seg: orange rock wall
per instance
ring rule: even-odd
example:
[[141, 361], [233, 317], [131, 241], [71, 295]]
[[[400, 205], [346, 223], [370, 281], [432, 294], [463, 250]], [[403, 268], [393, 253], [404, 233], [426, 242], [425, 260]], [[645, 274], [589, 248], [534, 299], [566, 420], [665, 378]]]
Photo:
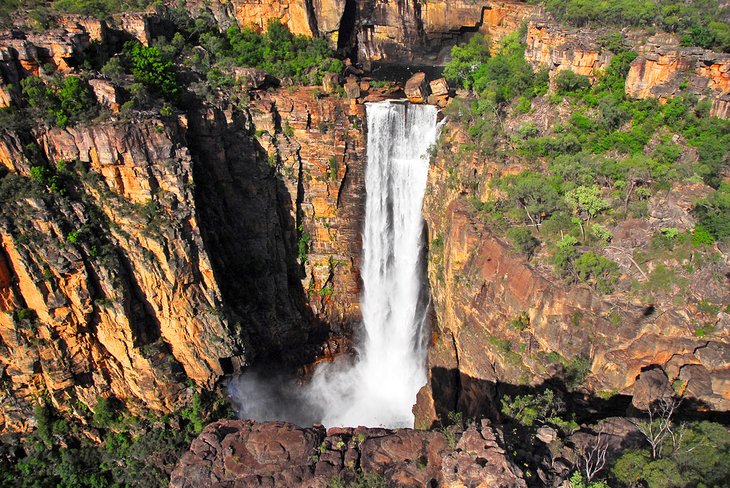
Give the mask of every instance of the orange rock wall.
[[613, 56], [611, 52], [603, 50], [589, 37], [572, 30], [564, 29], [545, 22], [531, 22], [527, 32], [525, 57], [532, 64], [535, 69], [548, 68], [552, 79], [559, 71], [568, 70], [580, 75], [586, 76], [594, 81], [598, 72], [608, 66]]
[[626, 94], [636, 98], [646, 98], [653, 97], [663, 99], [674, 97], [688, 90], [700, 96], [709, 97], [713, 102], [711, 115], [728, 119], [727, 97], [730, 92], [730, 55], [715, 53], [697, 48], [667, 48], [650, 46], [632, 63], [626, 82]]

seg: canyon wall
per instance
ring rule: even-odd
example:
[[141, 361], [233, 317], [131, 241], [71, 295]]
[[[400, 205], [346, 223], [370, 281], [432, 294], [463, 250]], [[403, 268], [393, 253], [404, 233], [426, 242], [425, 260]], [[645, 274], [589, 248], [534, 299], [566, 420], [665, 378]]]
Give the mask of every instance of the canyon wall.
[[[0, 133], [0, 162], [4, 168], [0, 268], [2, 371], [2, 429], [27, 430], [35, 402], [46, 396], [61, 411], [81, 417], [102, 396], [124, 399], [133, 411], [138, 406], [167, 412], [180, 407], [192, 393], [187, 381], [210, 388], [222, 377], [254, 362], [302, 365], [319, 356], [339, 353], [339, 342], [358, 320], [360, 235], [364, 206], [364, 105], [314, 87], [293, 87], [274, 90], [252, 90], [248, 106], [201, 103], [185, 111], [163, 117], [154, 112], [126, 112], [124, 116], [105, 114], [98, 120], [64, 129], [4, 130]], [[4, 38], [1, 67], [8, 104], [16, 95], [18, 77], [39, 73], [45, 63], [53, 63], [63, 73], [75, 66], [92, 37], [109, 39], [114, 34], [105, 25], [73, 21], [73, 27], [63, 26], [48, 34]], [[123, 99], [108, 79], [89, 80], [100, 104], [116, 114]]]
[[[502, 170], [500, 164], [474, 158], [454, 166], [449, 151], [458, 151], [460, 136], [457, 128], [446, 132], [447, 144], [429, 170], [429, 189], [424, 205], [430, 243], [428, 275], [434, 304], [435, 326], [428, 362], [429, 384], [420, 391], [415, 409], [417, 427], [429, 427], [452, 411], [461, 411], [467, 416], [499, 416], [497, 395], [532, 389], [549, 383], [569, 386], [575, 361], [585, 361], [589, 371], [581, 390], [586, 397], [598, 400], [622, 394], [631, 396], [637, 376], [647, 368], [660, 367], [698, 410], [730, 410], [729, 314], [720, 312], [715, 333], [707, 337], [695, 334], [690, 324], [702, 320], [695, 309], [670, 303], [649, 303], [623, 295], [602, 295], [584, 285], [565, 285], [547, 269], [535, 266], [495, 234], [467, 200], [472, 195], [486, 201], [492, 190], [488, 182]], [[728, 290], [710, 289], [704, 291], [721, 301], [726, 299]]]

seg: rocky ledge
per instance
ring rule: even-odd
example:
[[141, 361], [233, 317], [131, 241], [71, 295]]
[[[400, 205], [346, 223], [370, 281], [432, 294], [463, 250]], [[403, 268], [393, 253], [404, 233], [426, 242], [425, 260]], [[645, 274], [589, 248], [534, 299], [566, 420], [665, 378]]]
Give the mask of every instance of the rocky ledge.
[[302, 428], [286, 422], [259, 423], [248, 420], [222, 420], [206, 427], [180, 461], [171, 476], [171, 488], [260, 486], [281, 487], [325, 487], [337, 482], [348, 483], [360, 477], [381, 477], [400, 487], [525, 487], [521, 472], [505, 455], [498, 433], [491, 428], [488, 421], [482, 421], [480, 425], [472, 425], [462, 432], [453, 427], [440, 431], [422, 431], [409, 429], [353, 428], [332, 428], [328, 430], [321, 426]]

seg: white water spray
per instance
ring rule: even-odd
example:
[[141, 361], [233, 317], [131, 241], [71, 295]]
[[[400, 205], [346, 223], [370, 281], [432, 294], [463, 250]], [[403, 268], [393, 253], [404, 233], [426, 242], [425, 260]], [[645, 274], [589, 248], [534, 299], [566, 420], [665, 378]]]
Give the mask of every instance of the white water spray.
[[323, 407], [325, 425], [405, 427], [413, 425], [412, 407], [419, 389], [426, 383], [424, 325], [427, 304], [423, 292], [423, 219], [421, 213], [428, 175], [428, 149], [435, 143], [438, 133], [437, 108], [427, 105], [412, 105], [395, 102], [367, 103], [368, 136], [366, 182], [366, 213], [363, 240], [364, 257], [362, 271], [364, 290], [361, 300], [364, 330], [364, 336], [358, 348], [358, 360], [346, 369], [338, 364], [324, 364], [315, 371], [308, 396]]
[[413, 427], [412, 409], [418, 391], [426, 382], [425, 359], [426, 355], [425, 318], [428, 306], [428, 294], [424, 292], [423, 219], [421, 213], [428, 175], [428, 149], [435, 143], [439, 129], [436, 107], [387, 101], [367, 104], [368, 135], [366, 179], [366, 212], [363, 239], [363, 258], [362, 277], [364, 289], [361, 299], [364, 328], [354, 363], [344, 359], [318, 366], [310, 383], [300, 390], [292, 388], [293, 384], [273, 378], [258, 378], [250, 373], [229, 383], [229, 390], [242, 418], [261, 420], [284, 419], [300, 423], [319, 422], [327, 426]]

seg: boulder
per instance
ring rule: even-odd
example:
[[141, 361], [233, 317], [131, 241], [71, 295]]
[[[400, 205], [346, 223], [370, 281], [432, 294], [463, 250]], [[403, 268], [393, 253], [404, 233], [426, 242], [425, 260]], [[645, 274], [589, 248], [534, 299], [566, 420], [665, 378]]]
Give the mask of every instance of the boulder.
[[322, 84], [322, 89], [327, 93], [334, 93], [340, 85], [341, 81], [339, 73], [327, 73], [323, 75]]
[[653, 404], [658, 401], [671, 398], [675, 394], [664, 371], [659, 368], [655, 368], [642, 372], [636, 381], [633, 388], [633, 397], [632, 402], [633, 406], [641, 410], [647, 410]]
[[287, 422], [257, 422], [249, 420], [222, 420], [207, 426], [182, 457], [171, 476], [170, 488], [196, 488], [212, 486], [238, 486], [303, 487], [328, 486], [332, 479], [339, 479], [347, 484], [355, 479], [358, 473], [373, 474], [388, 480], [389, 485], [403, 487], [454, 486], [521, 488], [526, 486], [521, 472], [506, 456], [488, 422], [472, 425], [464, 433], [452, 425], [449, 429], [449, 438], [443, 432], [407, 429], [357, 428], [333, 428], [326, 432], [321, 426], [302, 428]]
[[361, 94], [360, 85], [357, 79], [357, 77], [353, 76], [349, 76], [344, 86], [347, 97], [351, 99], [355, 99], [360, 98]]
[[429, 88], [426, 76], [424, 72], [418, 72], [411, 77], [405, 84], [405, 92], [406, 96], [411, 103], [424, 103], [429, 95]]
[[430, 89], [432, 94], [436, 96], [448, 96], [449, 92], [449, 87], [447, 82], [445, 78], [440, 78], [435, 80], [434, 80], [429, 83]]
[[269, 77], [268, 76], [265, 71], [255, 68], [235, 68], [234, 73], [239, 82], [249, 89], [259, 89], [265, 87]]

